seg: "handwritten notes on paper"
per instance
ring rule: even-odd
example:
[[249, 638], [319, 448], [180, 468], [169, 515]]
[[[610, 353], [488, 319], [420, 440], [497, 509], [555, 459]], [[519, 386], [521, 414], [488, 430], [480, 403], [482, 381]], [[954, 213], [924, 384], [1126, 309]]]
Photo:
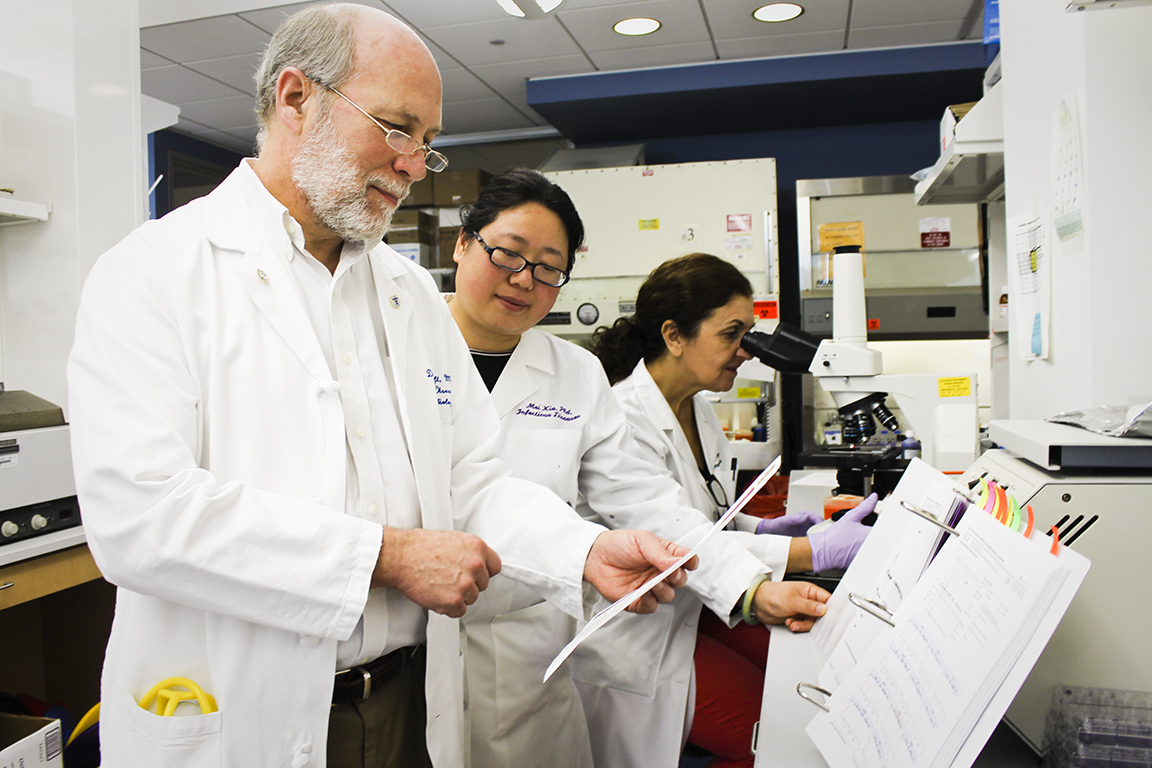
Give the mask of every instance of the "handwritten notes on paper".
[[1026, 539], [984, 514], [969, 514], [959, 523], [960, 537], [951, 537], [895, 615], [895, 628], [873, 645], [838, 686], [829, 702], [830, 712], [817, 715], [806, 731], [832, 768], [872, 766], [949, 766], [1051, 603], [1069, 570], [1039, 542]]

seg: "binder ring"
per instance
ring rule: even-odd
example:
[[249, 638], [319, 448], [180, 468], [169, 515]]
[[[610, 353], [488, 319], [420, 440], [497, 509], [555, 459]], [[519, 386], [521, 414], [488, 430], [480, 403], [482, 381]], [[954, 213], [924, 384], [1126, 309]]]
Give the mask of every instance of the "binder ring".
[[884, 605], [855, 593], [849, 593], [848, 600], [855, 606], [894, 627], [895, 623], [892, 617], [892, 613]]
[[951, 534], [959, 535], [958, 531], [942, 522], [933, 515], [920, 507], [905, 500], [901, 500], [900, 505], [909, 511], [921, 517]]
[[805, 693], [805, 689], [810, 689], [821, 694], [826, 698], [831, 697], [831, 692], [812, 684], [802, 682], [797, 684], [796, 690], [799, 696], [807, 700], [826, 712], [830, 711], [828, 707], [823, 703], [818, 701]]

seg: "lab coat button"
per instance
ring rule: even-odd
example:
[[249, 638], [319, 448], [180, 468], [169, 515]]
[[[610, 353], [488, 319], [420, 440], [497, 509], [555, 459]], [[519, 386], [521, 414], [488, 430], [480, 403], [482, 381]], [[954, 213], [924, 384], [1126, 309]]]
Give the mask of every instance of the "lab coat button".
[[299, 641], [302, 646], [306, 648], [313, 648], [320, 644], [320, 640], [318, 637], [303, 635], [301, 635]]
[[256, 272], [258, 277], [261, 281], [266, 283], [269, 282], [269, 278], [266, 272], [261, 269], [257, 269]]
[[352, 359], [350, 355], [346, 354], [344, 354], [342, 358], [342, 362], [346, 365], [350, 365], [352, 361]]
[[292, 768], [304, 768], [304, 766], [308, 765], [310, 761], [310, 755], [301, 751], [293, 756], [291, 763]]
[[365, 435], [365, 430], [360, 427], [355, 428], [355, 433], [358, 438], [363, 438]]
[[374, 503], [369, 505], [369, 510], [370, 514], [374, 515], [378, 515], [378, 506]]

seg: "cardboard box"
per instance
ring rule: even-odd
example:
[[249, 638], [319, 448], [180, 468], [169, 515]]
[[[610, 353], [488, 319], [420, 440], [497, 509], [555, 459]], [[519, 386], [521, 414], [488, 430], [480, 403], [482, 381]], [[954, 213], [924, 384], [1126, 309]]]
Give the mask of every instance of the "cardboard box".
[[458, 238], [460, 227], [456, 227], [442, 227], [439, 229], [438, 246], [438, 254], [436, 266], [440, 268], [451, 268], [456, 265], [452, 258]]
[[428, 207], [434, 205], [434, 179], [437, 174], [432, 173], [428, 173], [424, 179], [413, 183], [410, 187], [408, 196], [403, 200], [403, 207]]
[[940, 126], [940, 151], [943, 152], [951, 142], [954, 137], [957, 123], [964, 117], [977, 102], [969, 102], [961, 104], [953, 105], [946, 108]]
[[438, 230], [438, 217], [420, 210], [399, 210], [394, 213], [391, 226], [384, 240], [391, 245], [413, 243], [419, 243], [431, 246], [436, 245]]
[[[423, 243], [390, 243], [390, 245], [397, 253], [427, 269], [433, 267], [433, 247]], [[4, 768], [1, 764], [0, 768]]]
[[434, 186], [434, 198], [436, 206], [457, 206], [475, 202], [483, 189], [492, 178], [492, 174], [480, 169], [449, 170], [436, 174]]
[[19, 766], [23, 768], [63, 768], [63, 744], [60, 720], [4, 714], [0, 714], [0, 766]]

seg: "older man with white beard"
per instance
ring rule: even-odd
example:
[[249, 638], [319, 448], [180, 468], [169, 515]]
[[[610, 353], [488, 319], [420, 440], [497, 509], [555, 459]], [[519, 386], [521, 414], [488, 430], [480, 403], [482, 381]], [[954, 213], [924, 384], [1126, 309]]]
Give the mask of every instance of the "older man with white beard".
[[[103, 671], [101, 733], [104, 766], [461, 766], [463, 699], [458, 619], [501, 569], [573, 615], [584, 614], [583, 580], [614, 600], [672, 563], [683, 550], [646, 533], [605, 530], [581, 519], [542, 487], [513, 478], [496, 456], [498, 416], [430, 276], [379, 242], [410, 184], [447, 162], [428, 146], [440, 128], [441, 81], [431, 56], [416, 34], [388, 14], [353, 4], [310, 7], [287, 20], [271, 41], [257, 77], [260, 149], [211, 194], [140, 228], [97, 261], [84, 290], [69, 373], [74, 462], [89, 544], [105, 577], [118, 586], [116, 615]], [[195, 682], [210, 695], [186, 718], [159, 717], [138, 705], [155, 683], [177, 676]], [[680, 572], [633, 607], [648, 613], [686, 577]]]

